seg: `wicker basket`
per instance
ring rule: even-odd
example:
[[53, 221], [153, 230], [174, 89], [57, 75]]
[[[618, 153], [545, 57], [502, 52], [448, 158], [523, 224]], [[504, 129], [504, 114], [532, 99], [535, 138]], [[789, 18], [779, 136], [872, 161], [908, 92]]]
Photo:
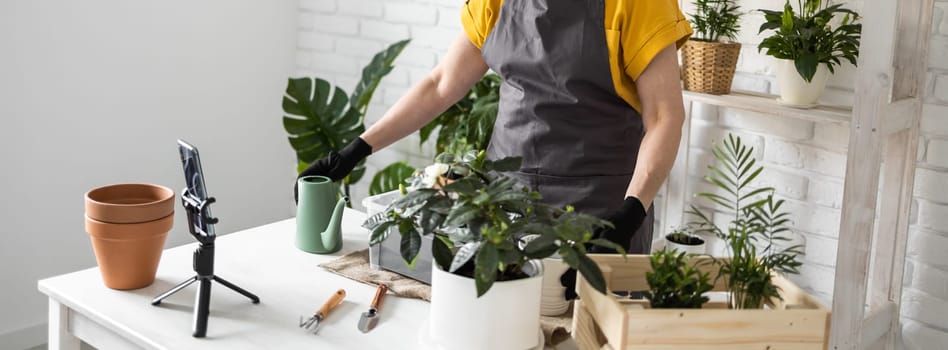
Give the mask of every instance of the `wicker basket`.
[[685, 90], [719, 95], [729, 93], [741, 47], [741, 43], [726, 43], [689, 40], [682, 48], [682, 78]]

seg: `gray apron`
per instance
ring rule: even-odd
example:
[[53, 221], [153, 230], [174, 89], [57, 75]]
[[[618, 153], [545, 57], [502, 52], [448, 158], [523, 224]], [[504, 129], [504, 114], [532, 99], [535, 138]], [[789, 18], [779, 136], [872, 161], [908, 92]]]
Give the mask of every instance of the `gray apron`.
[[[487, 153], [489, 159], [498, 159], [508, 156], [524, 157], [521, 171], [510, 173], [526, 185], [542, 194], [545, 203], [559, 207], [573, 205], [578, 211], [606, 218], [621, 207], [633, 173], [639, 148], [644, 132], [641, 115], [616, 93], [610, 73], [608, 51], [604, 26], [604, 0], [505, 0], [497, 21], [482, 47], [482, 54], [489, 67], [504, 79], [500, 91], [499, 111]], [[643, 227], [626, 242], [621, 242], [630, 253], [649, 253], [651, 244], [653, 220], [651, 207]]]

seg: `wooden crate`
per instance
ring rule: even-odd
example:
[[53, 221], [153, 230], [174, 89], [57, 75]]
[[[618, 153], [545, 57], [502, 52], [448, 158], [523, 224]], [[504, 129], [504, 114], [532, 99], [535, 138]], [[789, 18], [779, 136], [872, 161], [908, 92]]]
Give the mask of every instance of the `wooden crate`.
[[[831, 312], [794, 284], [779, 275], [774, 275], [775, 283], [780, 287], [783, 300], [774, 300], [768, 309], [746, 310], [730, 310], [724, 302], [706, 303], [703, 309], [649, 309], [647, 301], [624, 299], [598, 293], [583, 278], [578, 278], [577, 287], [580, 298], [574, 306], [573, 335], [580, 349], [615, 349], [738, 350], [827, 350]], [[640, 291], [648, 290], [645, 274], [650, 268], [649, 255], [629, 255], [626, 259], [617, 255], [589, 255], [602, 269], [609, 290]], [[726, 291], [726, 282], [722, 278], [714, 287], [714, 291]], [[712, 275], [716, 277], [716, 267], [704, 266]], [[704, 257], [695, 259], [706, 260], [711, 258]]]

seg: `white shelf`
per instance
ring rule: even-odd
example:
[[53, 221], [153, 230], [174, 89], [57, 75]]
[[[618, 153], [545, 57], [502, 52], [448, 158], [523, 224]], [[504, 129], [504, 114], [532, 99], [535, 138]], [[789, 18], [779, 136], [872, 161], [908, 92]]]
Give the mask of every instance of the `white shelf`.
[[687, 100], [716, 106], [733, 108], [777, 116], [820, 122], [844, 125], [848, 126], [852, 118], [852, 108], [848, 106], [833, 106], [821, 105], [807, 109], [791, 107], [777, 102], [777, 96], [750, 92], [734, 91], [725, 95], [714, 95], [689, 91], [683, 91], [683, 97]]

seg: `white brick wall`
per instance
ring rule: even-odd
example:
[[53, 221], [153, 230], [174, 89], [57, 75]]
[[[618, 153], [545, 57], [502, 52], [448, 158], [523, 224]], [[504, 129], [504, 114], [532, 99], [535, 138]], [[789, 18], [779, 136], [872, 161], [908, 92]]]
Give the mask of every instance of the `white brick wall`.
[[[694, 111], [691, 151], [695, 161], [688, 172], [696, 180], [707, 171], [705, 167], [710, 161], [709, 145], [733, 132], [755, 147], [757, 156], [768, 169], [759, 185], [775, 186], [792, 214], [796, 229], [806, 243], [803, 273], [793, 279], [825, 302], [831, 301], [835, 260], [849, 129], [838, 125], [783, 119], [732, 110], [698, 106]], [[396, 69], [382, 82], [369, 109], [368, 122], [373, 122], [413, 84], [425, 76], [461, 29], [459, 23], [461, 0], [300, 0], [300, 33], [297, 74], [324, 77], [348, 91], [352, 88], [372, 53], [395, 41], [410, 37], [414, 39], [396, 62]], [[948, 0], [936, 0], [923, 113], [912, 225], [909, 239], [905, 277], [906, 289], [903, 307], [903, 332], [907, 349], [937, 349], [948, 340], [948, 258], [948, 151], [948, 20]], [[756, 0], [742, 6], [747, 12], [738, 39], [743, 45], [734, 89], [778, 93], [771, 58], [757, 52], [761, 16], [751, 9], [782, 7], [784, 0]], [[425, 164], [433, 152], [418, 148], [416, 136], [412, 136], [369, 158], [369, 176], [380, 167], [394, 161], [406, 160], [417, 166]], [[853, 102], [852, 81], [856, 70], [847, 66], [840, 69], [821, 99], [824, 103], [845, 105]], [[356, 204], [365, 194], [368, 180], [356, 187]], [[713, 189], [703, 184], [694, 184], [689, 191]], [[862, 9], [862, 1], [847, 1], [853, 8]], [[682, 1], [685, 12], [691, 11], [691, 1]], [[726, 220], [727, 213], [715, 213], [715, 219]]]

